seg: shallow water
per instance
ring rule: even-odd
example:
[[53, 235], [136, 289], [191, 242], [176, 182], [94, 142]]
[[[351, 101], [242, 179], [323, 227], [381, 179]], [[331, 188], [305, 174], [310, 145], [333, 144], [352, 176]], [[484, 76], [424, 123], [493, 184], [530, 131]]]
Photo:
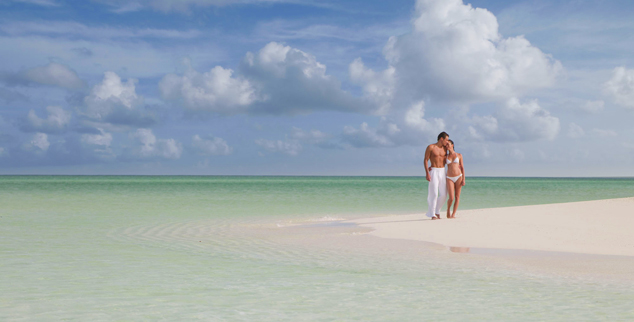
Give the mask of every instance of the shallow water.
[[[426, 188], [424, 177], [210, 177], [1, 176], [0, 183], [0, 321], [110, 321], [114, 320], [293, 321], [371, 320], [392, 321], [438, 319], [447, 321], [482, 320], [587, 320], [634, 320], [634, 288], [631, 284], [544, 275], [510, 268], [470, 254], [453, 253], [441, 247], [382, 240], [365, 235], [358, 227], [339, 224], [335, 220], [360, 216], [424, 212]], [[563, 179], [469, 178], [460, 204], [462, 209], [576, 201], [634, 196], [634, 179]]]

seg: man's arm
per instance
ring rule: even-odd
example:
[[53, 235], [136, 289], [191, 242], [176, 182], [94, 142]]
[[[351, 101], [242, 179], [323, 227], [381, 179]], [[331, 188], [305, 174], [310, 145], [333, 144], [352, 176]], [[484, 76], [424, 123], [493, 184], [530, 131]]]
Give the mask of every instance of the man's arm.
[[428, 181], [432, 180], [431, 179], [429, 171], [428, 164], [431, 154], [431, 146], [428, 146], [426, 149], [424, 159], [424, 166], [426, 174], [426, 180]]

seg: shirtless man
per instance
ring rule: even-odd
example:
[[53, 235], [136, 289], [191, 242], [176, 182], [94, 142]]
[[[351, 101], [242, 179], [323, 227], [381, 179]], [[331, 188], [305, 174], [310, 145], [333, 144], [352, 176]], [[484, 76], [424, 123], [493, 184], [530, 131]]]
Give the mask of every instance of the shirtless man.
[[[428, 212], [425, 214], [433, 220], [440, 219], [440, 210], [445, 201], [447, 192], [446, 185], [446, 173], [445, 169], [446, 151], [444, 148], [449, 139], [449, 135], [445, 132], [438, 134], [437, 143], [429, 145], [426, 150], [424, 160], [427, 181], [429, 181], [428, 194]], [[428, 167], [428, 161], [431, 161], [431, 168]]]

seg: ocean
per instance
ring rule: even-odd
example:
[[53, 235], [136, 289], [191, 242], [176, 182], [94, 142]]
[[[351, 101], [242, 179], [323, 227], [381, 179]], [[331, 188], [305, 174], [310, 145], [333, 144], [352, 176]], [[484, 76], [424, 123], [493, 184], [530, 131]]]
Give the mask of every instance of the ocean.
[[[378, 240], [353, 225], [341, 223], [341, 219], [426, 212], [427, 183], [423, 177], [315, 177], [195, 176], [0, 176], [0, 321], [418, 321], [429, 320], [454, 321], [536, 321], [634, 321], [634, 285], [517, 270], [470, 254], [453, 253], [436, 244], [411, 246], [411, 242]], [[459, 209], [470, 209], [634, 197], [634, 178], [483, 178], [468, 177]]]

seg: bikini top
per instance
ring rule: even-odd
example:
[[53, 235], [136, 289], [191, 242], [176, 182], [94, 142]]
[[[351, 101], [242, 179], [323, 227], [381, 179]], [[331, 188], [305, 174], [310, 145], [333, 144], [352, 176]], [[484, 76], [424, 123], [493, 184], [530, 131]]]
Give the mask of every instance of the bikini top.
[[446, 163], [448, 164], [455, 163], [459, 163], [459, 157], [456, 157], [453, 161], [453, 163], [451, 160], [447, 159]]

